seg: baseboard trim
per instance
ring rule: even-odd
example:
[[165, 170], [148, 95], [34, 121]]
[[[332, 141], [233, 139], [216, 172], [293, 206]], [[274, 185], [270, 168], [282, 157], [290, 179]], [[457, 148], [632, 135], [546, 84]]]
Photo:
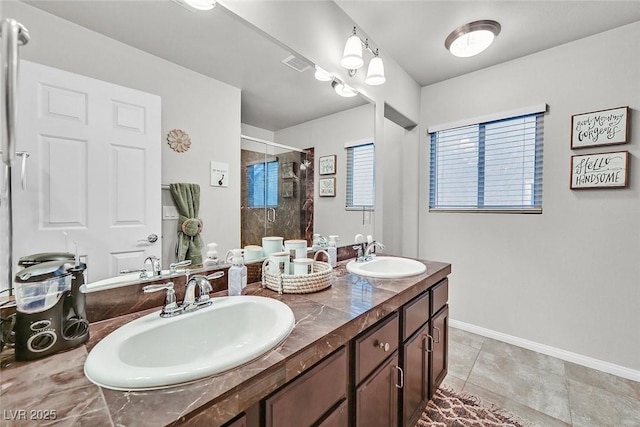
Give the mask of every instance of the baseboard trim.
[[479, 335], [531, 350], [563, 360], [618, 376], [624, 378], [635, 381], [640, 382], [640, 371], [635, 370], [601, 360], [582, 355], [532, 341], [513, 336], [478, 326], [453, 319], [450, 319], [449, 325], [456, 328]]

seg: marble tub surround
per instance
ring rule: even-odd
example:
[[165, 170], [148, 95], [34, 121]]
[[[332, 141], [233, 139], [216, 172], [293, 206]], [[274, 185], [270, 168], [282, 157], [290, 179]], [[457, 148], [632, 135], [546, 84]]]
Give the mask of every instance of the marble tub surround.
[[[5, 409], [23, 409], [26, 394], [34, 408], [55, 409], [52, 405], [75, 408], [66, 411], [66, 419], [57, 418], [61, 424], [85, 423], [85, 418], [108, 414], [113, 425], [148, 425], [152, 426], [185, 424], [198, 425], [220, 425], [246, 410], [278, 388], [293, 379], [380, 319], [447, 276], [451, 270], [449, 263], [426, 262], [427, 272], [417, 276], [400, 279], [373, 279], [354, 276], [346, 272], [345, 262], [340, 262], [335, 271], [333, 286], [321, 292], [302, 295], [279, 295], [255, 283], [248, 286], [246, 293], [277, 299], [287, 304], [295, 314], [296, 325], [289, 337], [279, 346], [262, 357], [238, 369], [191, 383], [160, 390], [139, 392], [121, 392], [100, 388], [90, 383], [81, 373], [81, 366], [87, 353], [97, 342], [111, 331], [136, 317], [146, 314], [149, 310], [91, 324], [91, 339], [86, 345], [65, 353], [59, 353], [43, 360], [37, 370], [55, 373], [35, 381], [29, 373], [37, 362], [11, 364], [2, 370], [2, 389], [0, 396]], [[48, 394], [57, 384], [74, 383], [65, 393], [56, 397], [66, 401], [50, 400]], [[80, 407], [87, 396], [97, 396], [86, 410]], [[213, 328], [225, 325], [202, 325]], [[98, 421], [90, 425], [104, 425]]]

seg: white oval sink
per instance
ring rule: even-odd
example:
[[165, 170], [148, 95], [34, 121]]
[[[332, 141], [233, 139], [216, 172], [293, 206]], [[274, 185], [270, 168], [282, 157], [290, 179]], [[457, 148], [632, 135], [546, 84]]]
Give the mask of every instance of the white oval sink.
[[91, 382], [106, 388], [126, 391], [156, 389], [189, 382], [229, 370], [254, 360], [274, 348], [286, 338], [293, 329], [295, 321], [293, 313], [287, 305], [275, 299], [253, 296], [215, 298], [211, 306], [189, 313], [170, 318], [161, 318], [157, 312], [142, 317], [122, 326], [100, 341], [90, 352], [84, 366], [84, 373]]
[[426, 271], [426, 266], [421, 262], [410, 259], [398, 257], [389, 257], [377, 256], [371, 260], [363, 262], [357, 262], [353, 260], [348, 263], [346, 267], [349, 273], [378, 278], [398, 278], [411, 276], [420, 274]]

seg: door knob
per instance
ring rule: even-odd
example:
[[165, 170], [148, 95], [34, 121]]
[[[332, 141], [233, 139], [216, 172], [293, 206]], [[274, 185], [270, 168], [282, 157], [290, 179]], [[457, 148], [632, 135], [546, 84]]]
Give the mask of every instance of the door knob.
[[155, 234], [149, 234], [146, 239], [143, 239], [137, 241], [139, 242], [143, 242], [154, 243], [158, 240], [158, 236]]

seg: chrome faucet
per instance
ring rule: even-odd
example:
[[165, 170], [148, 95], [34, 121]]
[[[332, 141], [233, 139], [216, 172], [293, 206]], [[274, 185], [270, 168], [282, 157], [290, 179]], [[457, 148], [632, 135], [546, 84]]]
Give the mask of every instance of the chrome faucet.
[[353, 246], [354, 250], [357, 250], [356, 262], [364, 262], [369, 261], [373, 258], [371, 254], [373, 250], [377, 247], [381, 250], [385, 250], [385, 246], [381, 242], [373, 241], [370, 243], [360, 243]]
[[385, 245], [380, 242], [374, 241], [373, 241], [366, 246], [363, 256], [365, 261], [368, 261], [372, 259], [371, 252], [374, 250], [376, 246], [381, 250], [383, 251], [385, 249]]
[[156, 256], [150, 255], [152, 256], [148, 256], [145, 260], [144, 263], [145, 265], [148, 261], [149, 262], [151, 263], [152, 271], [153, 276], [160, 276], [161, 274], [161, 266], [160, 261]]
[[[143, 287], [143, 292], [147, 293], [166, 290], [165, 304], [160, 314], [161, 317], [173, 317], [188, 312], [194, 311], [212, 304], [209, 294], [213, 289], [209, 280], [216, 279], [224, 276], [224, 272], [220, 271], [207, 276], [197, 275], [190, 278], [187, 277], [187, 281], [184, 300], [181, 305], [177, 304], [173, 282], [157, 285], [150, 285]], [[198, 296], [196, 299], [196, 285], [198, 288]]]

